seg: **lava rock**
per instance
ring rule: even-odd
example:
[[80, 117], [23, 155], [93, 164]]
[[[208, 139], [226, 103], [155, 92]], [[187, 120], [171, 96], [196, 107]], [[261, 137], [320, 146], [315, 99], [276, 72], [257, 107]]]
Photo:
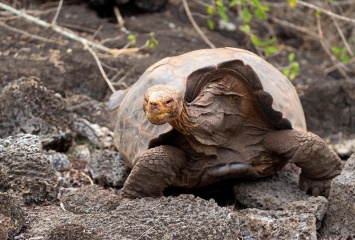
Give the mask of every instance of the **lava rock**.
[[339, 236], [344, 237], [355, 237], [355, 174], [354, 176], [355, 168], [355, 154], [353, 154], [346, 162], [342, 173], [333, 180], [329, 198], [329, 205], [328, 210], [326, 213], [325, 222], [324, 226], [321, 230], [322, 235], [325, 237], [333, 237], [338, 238]]
[[74, 118], [83, 118], [87, 120], [92, 123], [100, 123], [101, 126], [106, 127], [110, 129], [114, 129], [114, 125], [111, 125], [111, 121], [109, 117], [110, 113], [108, 109], [108, 104], [106, 103], [100, 102], [89, 97], [85, 95], [74, 94], [66, 98], [69, 108], [74, 114]]
[[113, 132], [111, 131], [106, 127], [102, 127], [97, 124], [94, 124], [83, 118], [76, 118], [75, 121], [75, 129], [79, 136], [86, 138], [98, 148], [102, 149], [105, 148], [109, 148], [112, 146], [113, 136]]
[[313, 214], [305, 213], [300, 214], [286, 211], [270, 210], [269, 211], [256, 209], [246, 209], [234, 212], [231, 215], [235, 221], [240, 230], [239, 237], [242, 239], [292, 239], [294, 240], [299, 239], [317, 239], [316, 224], [316, 218]]
[[27, 134], [21, 134], [9, 137], [5, 139], [0, 139], [0, 190], [4, 191], [13, 192], [17, 195], [21, 196], [26, 202], [37, 202], [47, 200], [52, 200], [56, 199], [58, 187], [57, 186], [58, 181], [55, 170], [50, 164], [47, 156], [42, 153], [42, 145], [38, 136]]
[[304, 201], [296, 201], [288, 203], [284, 210], [291, 213], [296, 214], [310, 213], [314, 215], [316, 219], [316, 226], [317, 230], [320, 229], [322, 222], [328, 207], [328, 201], [325, 197], [319, 196], [317, 197], [311, 197]]
[[26, 133], [40, 136], [44, 148], [48, 149], [65, 150], [68, 146], [73, 136], [72, 130], [73, 128], [73, 118], [71, 113], [68, 109], [66, 102], [61, 96], [43, 86], [41, 82], [36, 78], [24, 78], [24, 77], [6, 86], [2, 91], [0, 95], [0, 138], [3, 138], [21, 133]]
[[124, 161], [121, 157], [118, 152], [107, 150], [97, 151], [92, 154], [92, 158], [89, 162], [86, 167], [86, 171], [90, 173], [92, 178], [98, 183], [102, 185], [116, 187], [122, 187], [125, 181], [128, 176], [130, 169], [126, 165]]
[[292, 165], [287, 165], [284, 169], [273, 175], [273, 176], [262, 179], [255, 181], [244, 181], [237, 183], [234, 187], [234, 194], [237, 201], [242, 204], [246, 207], [251, 208], [256, 208], [264, 210], [281, 210], [285, 208], [290, 202], [302, 200], [307, 200], [309, 197], [305, 192], [301, 191], [297, 184], [298, 180], [298, 173], [296, 168]]
[[11, 195], [7, 193], [0, 193], [0, 239], [5, 239], [9, 238], [11, 239], [17, 234], [18, 234], [25, 223], [25, 213], [16, 202], [16, 198]]
[[[238, 227], [234, 221], [230, 218], [230, 209], [220, 207], [212, 200], [208, 201], [189, 195], [183, 195], [176, 197], [164, 197], [156, 199], [147, 198], [122, 201], [116, 210], [104, 213], [88, 214], [74, 214], [70, 212], [56, 211], [40, 212], [32, 226], [28, 231], [34, 236], [45, 236], [45, 240], [50, 236], [56, 236], [65, 229], [66, 235], [60, 236], [72, 236], [76, 233], [81, 237], [80, 233], [89, 233], [91, 238], [99, 240], [108, 239], [234, 239], [238, 237]], [[67, 239], [75, 239], [73, 238], [64, 238]]]
[[0, 215], [0, 239], [8, 239], [10, 230], [13, 228], [13, 223], [11, 222], [11, 218], [5, 216], [1, 214]]
[[[77, 214], [67, 211], [62, 211], [52, 207], [47, 211], [41, 211], [28, 232], [34, 236], [44, 236], [46, 240], [51, 236], [78, 236], [81, 240], [84, 233], [89, 235], [87, 239], [210, 239], [317, 239], [316, 224], [316, 215], [325, 202], [323, 197], [314, 198], [312, 201], [319, 205], [319, 208], [313, 208], [307, 203], [297, 203], [289, 206], [284, 210], [269, 210], [247, 209], [232, 212], [232, 208], [220, 207], [212, 200], [208, 201], [191, 195], [181, 195], [177, 197], [147, 198], [120, 201], [118, 207], [108, 212]], [[82, 193], [91, 195], [97, 187], [92, 187], [82, 192], [77, 192], [75, 198], [79, 199]], [[68, 200], [78, 209], [86, 197], [78, 201], [69, 200], [73, 195], [67, 195]], [[96, 202], [99, 200], [89, 197], [92, 201]], [[90, 208], [95, 204], [91, 203]], [[71, 237], [66, 239], [75, 239]]]
[[56, 152], [51, 150], [47, 152], [47, 154], [50, 164], [58, 171], [62, 171], [67, 170], [70, 164], [70, 162], [65, 154]]
[[61, 200], [66, 210], [78, 214], [96, 213], [103, 212], [108, 212], [113, 210], [117, 208], [120, 202], [118, 196], [108, 190], [106, 190], [96, 185], [92, 185], [87, 187], [78, 189], [65, 194], [64, 195]]

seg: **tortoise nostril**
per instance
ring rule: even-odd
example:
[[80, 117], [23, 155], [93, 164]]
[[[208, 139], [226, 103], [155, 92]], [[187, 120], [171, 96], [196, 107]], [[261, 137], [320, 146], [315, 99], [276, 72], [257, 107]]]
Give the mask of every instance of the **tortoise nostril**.
[[158, 108], [158, 103], [152, 102], [149, 103], [151, 109], [153, 110]]

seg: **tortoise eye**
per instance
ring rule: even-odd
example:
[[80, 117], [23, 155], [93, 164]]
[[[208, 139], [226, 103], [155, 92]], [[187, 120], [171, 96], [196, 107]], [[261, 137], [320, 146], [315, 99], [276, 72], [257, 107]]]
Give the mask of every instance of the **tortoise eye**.
[[175, 100], [172, 99], [170, 99], [166, 101], [166, 104], [169, 104], [173, 102]]

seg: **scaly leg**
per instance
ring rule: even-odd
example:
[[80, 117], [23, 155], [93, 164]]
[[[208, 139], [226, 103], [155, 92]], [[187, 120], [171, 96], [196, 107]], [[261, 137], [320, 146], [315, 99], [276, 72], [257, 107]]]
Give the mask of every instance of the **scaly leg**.
[[166, 187], [170, 186], [181, 177], [181, 173], [186, 163], [186, 154], [178, 148], [170, 146], [159, 146], [154, 148], [149, 149], [144, 152], [132, 170], [125, 183], [121, 191], [120, 198], [125, 198], [159, 197], [163, 195], [163, 192]]
[[291, 130], [281, 130], [279, 131], [270, 132], [264, 140], [263, 144], [267, 151], [271, 151], [287, 159], [291, 160], [290, 162], [295, 164], [302, 169], [299, 182], [301, 189], [311, 193], [313, 196], [322, 195], [328, 196], [332, 179], [340, 174], [344, 164], [334, 151], [330, 149], [322, 139], [313, 133]]

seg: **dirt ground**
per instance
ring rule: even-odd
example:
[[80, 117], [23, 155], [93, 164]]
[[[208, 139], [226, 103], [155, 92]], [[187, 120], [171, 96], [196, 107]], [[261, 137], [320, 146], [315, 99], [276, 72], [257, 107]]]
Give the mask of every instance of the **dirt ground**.
[[[4, 11], [0, 11], [0, 88], [4, 88], [7, 84], [20, 78], [34, 76], [39, 78], [47, 88], [59, 93], [65, 98], [78, 94], [87, 96], [97, 101], [105, 103], [112, 93], [105, 82], [93, 57], [82, 45], [59, 34]], [[297, 50], [296, 59], [300, 64], [301, 71], [293, 83], [299, 93], [304, 107], [309, 129], [324, 138], [333, 138], [337, 139], [344, 136], [348, 138], [354, 136], [355, 122], [355, 80], [346, 82], [336, 73], [329, 75], [323, 74], [321, 66], [330, 60], [317, 44], [309, 48], [302, 48], [303, 43], [300, 38], [278, 27], [279, 31], [280, 44]], [[201, 39], [191, 25], [179, 0], [171, 0], [160, 12], [144, 12], [134, 9], [130, 5], [120, 8], [125, 24], [125, 28], [132, 34], [136, 35], [137, 41], [136, 46], [143, 46], [152, 31], [159, 42], [155, 49], [143, 49], [133, 54], [127, 54], [115, 57], [101, 53], [98, 54], [108, 78], [111, 79], [116, 89], [124, 89], [136, 81], [146, 68], [164, 57], [181, 54], [190, 51], [208, 47]], [[107, 47], [120, 49], [128, 44], [127, 33], [119, 29], [115, 17], [105, 12], [106, 18], [100, 18], [97, 12], [89, 8], [87, 4], [82, 2], [72, 3], [65, 2], [56, 22], [60, 26], [67, 28], [92, 41], [100, 42]], [[195, 18], [209, 39], [217, 47], [236, 47], [255, 51], [244, 34], [238, 30], [231, 32], [219, 29], [211, 31], [206, 28], [206, 21], [196, 14]], [[27, 12], [47, 22], [51, 22], [55, 14], [59, 2], [49, 2], [40, 4], [30, 3], [26, 5]], [[280, 69], [287, 64], [287, 51], [282, 51], [277, 55], [266, 60]], [[27, 209], [32, 208], [29, 220], [34, 219], [41, 210], [36, 206], [23, 206]], [[191, 0], [190, 5], [192, 12], [204, 12], [203, 8]], [[112, 129], [108, 121], [103, 120], [102, 125]], [[41, 206], [50, 209], [53, 206]], [[342, 121], [339, 121], [337, 116], [341, 116]], [[40, 36], [42, 40], [35, 39]]]

